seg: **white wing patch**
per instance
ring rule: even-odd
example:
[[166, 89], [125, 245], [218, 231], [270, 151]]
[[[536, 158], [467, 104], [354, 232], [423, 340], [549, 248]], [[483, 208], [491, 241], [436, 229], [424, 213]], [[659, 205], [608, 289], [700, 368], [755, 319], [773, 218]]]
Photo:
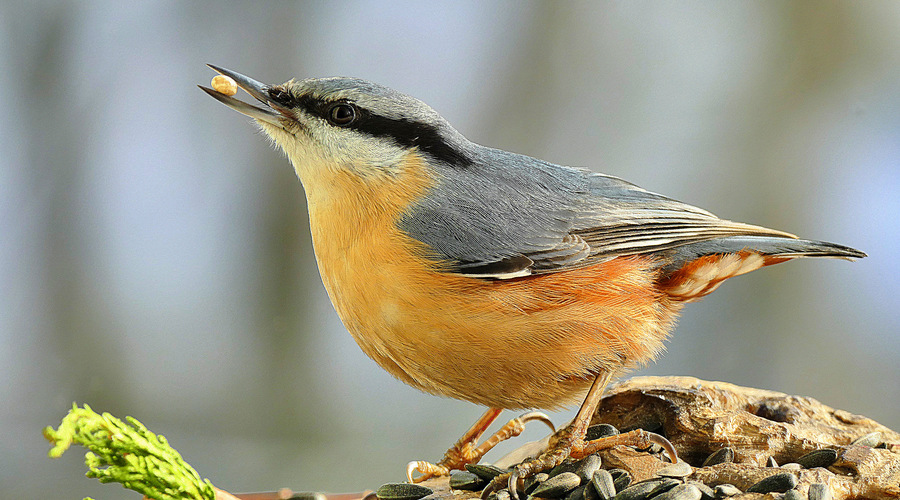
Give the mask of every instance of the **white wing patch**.
[[486, 273], [474, 274], [460, 273], [461, 276], [475, 278], [511, 279], [529, 276], [532, 274], [531, 268], [524, 268], [516, 271], [497, 273]]

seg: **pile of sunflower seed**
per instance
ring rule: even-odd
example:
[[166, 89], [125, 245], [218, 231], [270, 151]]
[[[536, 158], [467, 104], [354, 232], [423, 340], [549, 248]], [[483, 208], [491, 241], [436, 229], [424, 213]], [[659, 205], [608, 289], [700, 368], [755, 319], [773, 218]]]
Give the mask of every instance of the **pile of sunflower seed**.
[[[628, 471], [616, 468], [603, 470], [600, 454], [590, 455], [580, 460], [568, 460], [546, 473], [540, 473], [524, 480], [523, 489], [518, 495], [526, 494], [528, 500], [542, 499], [565, 500], [719, 500], [744, 493], [776, 493], [784, 500], [832, 500], [831, 488], [822, 483], [811, 484], [807, 497], [795, 488], [799, 480], [794, 470], [822, 467], [826, 468], [836, 462], [837, 452], [832, 449], [819, 449], [806, 454], [780, 467], [783, 471], [764, 478], [743, 491], [731, 484], [719, 484], [713, 488], [700, 482], [686, 479], [694, 469], [684, 461], [661, 468], [653, 478], [634, 483]], [[497, 476], [511, 471], [487, 464], [468, 464], [465, 471], [451, 474], [449, 487], [454, 490], [481, 491]], [[375, 494], [381, 500], [418, 500], [432, 493], [428, 487], [403, 483], [383, 485]], [[701, 468], [734, 461], [735, 451], [728, 447], [723, 447], [707, 457]], [[489, 500], [512, 500], [508, 490], [500, 490], [489, 495]], [[613, 428], [591, 429], [590, 436], [606, 435], [619, 432]], [[855, 441], [876, 440], [881, 437], [867, 435]], [[779, 467], [771, 456], [766, 467]]]
[[[629, 472], [622, 469], [602, 469], [600, 455], [594, 454], [577, 461], [567, 461], [546, 473], [540, 473], [524, 481], [524, 493], [528, 499], [544, 498], [566, 500], [641, 500], [653, 498], [660, 500], [700, 500], [704, 497], [715, 498], [716, 492], [704, 484], [693, 481], [684, 482], [684, 478], [692, 473], [692, 467], [683, 461], [664, 467], [657, 472], [657, 477], [635, 483]], [[467, 472], [460, 472], [451, 476], [451, 488], [479, 490], [495, 476], [505, 471], [486, 465], [467, 466]], [[497, 500], [511, 500], [508, 490], [501, 490], [488, 497]], [[741, 492], [734, 487], [734, 494]], [[719, 498], [725, 497], [724, 492]]]

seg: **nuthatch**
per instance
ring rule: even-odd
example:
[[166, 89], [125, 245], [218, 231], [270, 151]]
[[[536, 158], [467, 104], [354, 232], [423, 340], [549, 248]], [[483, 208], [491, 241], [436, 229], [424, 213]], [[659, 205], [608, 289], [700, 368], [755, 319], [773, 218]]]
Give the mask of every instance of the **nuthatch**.
[[364, 352], [395, 377], [425, 392], [469, 401], [490, 408], [437, 465], [414, 461], [406, 472], [432, 477], [477, 461], [498, 441], [521, 432], [524, 421], [547, 418], [535, 412], [513, 420], [476, 448], [480, 436], [503, 409], [554, 409], [585, 398], [573, 422], [553, 436], [550, 450], [495, 481], [487, 491], [508, 480], [514, 495], [516, 480], [554, 466], [569, 456], [578, 457], [615, 445], [660, 443], [674, 461], [675, 451], [665, 438], [640, 430], [587, 443], [583, 436], [608, 381], [616, 374], [653, 360], [659, 353], [681, 307], [712, 292], [727, 278], [798, 257], [863, 258], [865, 253], [839, 244], [801, 239], [781, 231], [721, 219], [706, 211], [651, 192], [617, 178], [471, 143], [429, 106], [407, 95], [367, 81], [350, 78], [308, 79], [270, 86], [223, 68], [211, 66], [263, 104], [251, 105], [208, 88], [200, 87], [227, 106], [252, 118], [287, 154], [306, 191], [313, 244], [322, 280], [341, 320]]

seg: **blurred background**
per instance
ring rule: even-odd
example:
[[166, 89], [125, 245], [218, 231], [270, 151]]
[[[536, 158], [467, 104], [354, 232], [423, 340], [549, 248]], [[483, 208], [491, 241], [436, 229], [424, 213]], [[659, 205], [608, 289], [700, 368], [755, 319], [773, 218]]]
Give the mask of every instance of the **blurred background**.
[[[777, 266], [730, 281], [712, 296], [687, 308], [664, 357], [641, 374], [689, 375], [809, 396], [900, 429], [900, 230], [900, 3], [896, 2], [796, 2], [341, 2], [0, 2], [0, 437], [0, 498], [137, 498], [137, 494], [83, 478], [82, 448], [52, 461], [40, 429], [58, 423], [74, 400], [122, 417], [131, 414], [168, 439], [202, 475], [230, 491], [275, 490], [358, 491], [401, 479], [409, 459], [437, 459], [483, 410], [471, 404], [422, 394], [393, 379], [362, 354], [336, 316], [319, 280], [310, 242], [303, 191], [289, 164], [248, 121], [197, 90], [215, 74], [204, 63], [221, 65], [273, 84], [295, 77], [346, 75], [378, 81], [426, 101], [475, 142], [612, 174], [723, 216], [861, 248], [871, 256], [859, 262], [808, 260]], [[545, 431], [535, 424], [524, 439], [538, 439]], [[572, 411], [552, 415], [561, 424]]]

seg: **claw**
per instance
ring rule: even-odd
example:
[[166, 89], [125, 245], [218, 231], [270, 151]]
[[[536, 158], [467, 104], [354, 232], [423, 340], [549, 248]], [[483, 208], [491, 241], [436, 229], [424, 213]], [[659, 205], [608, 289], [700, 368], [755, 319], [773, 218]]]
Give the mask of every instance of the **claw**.
[[534, 411], [523, 414], [517, 418], [522, 421], [523, 424], [531, 421], [536, 420], [540, 421], [544, 423], [550, 428], [551, 432], [556, 432], [556, 429], [549, 416], [541, 412]]
[[413, 474], [414, 472], [419, 470], [418, 461], [412, 461], [407, 464], [406, 472], [408, 483], [414, 483]]
[[518, 499], [517, 494], [518, 485], [521, 476], [518, 471], [518, 468], [514, 468], [512, 472], [499, 475], [494, 478], [482, 491], [480, 499], [485, 500], [493, 493], [501, 490], [505, 488], [509, 489], [511, 495], [515, 495], [516, 500]]
[[519, 500], [518, 491], [518, 484], [520, 476], [519, 468], [515, 467], [509, 476], [508, 483], [508, 489], [512, 500]]
[[[412, 461], [407, 464], [406, 472], [409, 483], [418, 483], [434, 477], [449, 475], [450, 472], [448, 468], [440, 465], [436, 465], [426, 461]], [[418, 472], [423, 475], [413, 479], [413, 472]]]
[[658, 434], [653, 433], [649, 433], [647, 437], [649, 441], [662, 447], [668, 456], [670, 460], [673, 464], [677, 463], [679, 459], [676, 451], [674, 447], [670, 441], [664, 437]]
[[496, 481], [491, 481], [482, 491], [480, 496], [481, 500], [487, 500], [490, 494], [502, 488], [498, 485]]

